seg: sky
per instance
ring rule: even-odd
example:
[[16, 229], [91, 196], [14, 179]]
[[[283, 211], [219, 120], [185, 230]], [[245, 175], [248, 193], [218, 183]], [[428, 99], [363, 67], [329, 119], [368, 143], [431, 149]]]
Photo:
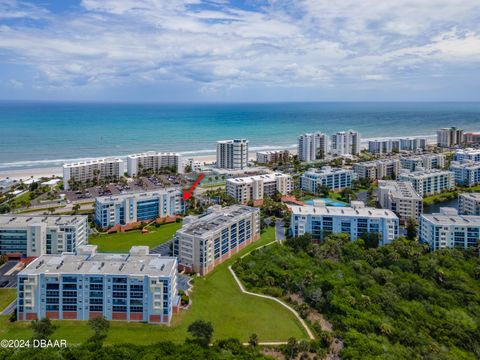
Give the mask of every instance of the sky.
[[480, 0], [152, 0], [0, 0], [0, 100], [24, 100], [152, 102], [339, 101], [480, 101]]

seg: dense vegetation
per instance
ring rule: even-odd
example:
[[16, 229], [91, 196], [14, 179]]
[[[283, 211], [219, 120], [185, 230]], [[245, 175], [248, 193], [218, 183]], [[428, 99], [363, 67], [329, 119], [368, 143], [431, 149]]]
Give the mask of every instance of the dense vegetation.
[[342, 358], [351, 359], [378, 357], [393, 359], [408, 358], [441, 359], [480, 359], [480, 263], [477, 250], [444, 250], [432, 253], [424, 246], [406, 239], [399, 239], [390, 245], [379, 248], [369, 248], [362, 239], [352, 243], [344, 234], [329, 237], [323, 244], [313, 244], [308, 237], [287, 240], [287, 246], [277, 245], [258, 250], [236, 263], [234, 269], [246, 285], [254, 291], [290, 298], [292, 294], [298, 295], [312, 308], [323, 314], [334, 326], [335, 335], [343, 339], [345, 346], [341, 354]]

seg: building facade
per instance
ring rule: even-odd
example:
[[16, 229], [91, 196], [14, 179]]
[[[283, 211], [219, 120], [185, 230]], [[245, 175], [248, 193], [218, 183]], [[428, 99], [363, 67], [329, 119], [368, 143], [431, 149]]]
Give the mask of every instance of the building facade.
[[87, 320], [97, 317], [104, 317], [108, 320], [118, 320], [168, 324], [179, 305], [179, 297], [177, 293], [177, 260], [173, 257], [165, 257], [155, 254], [149, 254], [149, 248], [144, 246], [132, 247], [129, 254], [96, 254], [96, 245], [80, 246], [77, 253], [64, 253], [60, 255], [43, 255], [25, 267], [18, 275], [17, 320], [29, 320], [45, 318], [63, 320]]
[[297, 148], [298, 160], [302, 162], [310, 162], [318, 160], [323, 159], [329, 151], [328, 136], [320, 132], [316, 132], [314, 133], [308, 133], [300, 135], [297, 140]]
[[426, 170], [437, 169], [441, 169], [445, 167], [445, 155], [441, 154], [423, 154], [425, 155], [420, 155], [404, 157], [400, 158], [401, 167], [410, 171], [415, 171], [422, 168]]
[[358, 155], [360, 152], [360, 143], [361, 141], [359, 133], [353, 130], [344, 131], [338, 132], [332, 135], [331, 140], [331, 153], [338, 156], [353, 155]]
[[479, 145], [480, 143], [480, 132], [465, 132], [464, 135], [464, 143], [467, 145]]
[[392, 211], [388, 210], [365, 207], [362, 202], [352, 202], [352, 207], [342, 207], [326, 206], [321, 200], [314, 200], [314, 205], [308, 206], [291, 206], [292, 211], [291, 220], [291, 232], [294, 237], [301, 236], [308, 233], [312, 235], [313, 239], [321, 240], [329, 234], [345, 233], [349, 235], [351, 240], [356, 240], [365, 233], [376, 233], [380, 234], [380, 245], [388, 244], [399, 236], [399, 219]]
[[183, 163], [181, 155], [177, 153], [165, 153], [150, 151], [145, 153], [132, 154], [127, 156], [127, 172], [130, 177], [138, 176], [138, 174], [149, 170], [157, 173], [162, 170], [171, 169], [178, 173], [183, 173]]
[[454, 157], [454, 161], [457, 161], [462, 163], [466, 161], [480, 162], [480, 149], [476, 149], [468, 148], [466, 149], [459, 149], [455, 151]]
[[73, 183], [80, 184], [94, 184], [103, 181], [117, 181], [124, 173], [124, 160], [117, 158], [104, 158], [65, 164], [63, 164], [63, 175], [64, 189], [68, 191]]
[[403, 151], [409, 151], [413, 152], [426, 150], [427, 146], [427, 138], [400, 138], [398, 139], [392, 139], [372, 140], [368, 142], [368, 151], [373, 154], [389, 154], [398, 152]]
[[178, 257], [180, 265], [197, 273], [204, 275], [213, 270], [217, 266], [247, 245], [260, 238], [260, 209], [241, 205], [234, 205], [224, 208], [216, 205], [209, 208], [204, 216], [189, 216], [185, 218], [181, 229], [177, 231], [173, 241], [173, 254]]
[[353, 170], [359, 179], [368, 178], [372, 180], [377, 180], [385, 178], [395, 179], [400, 172], [400, 164], [399, 160], [395, 159], [389, 160], [378, 160], [366, 162], [362, 162], [353, 164]]
[[455, 177], [453, 172], [444, 170], [433, 169], [431, 170], [421, 170], [412, 172], [402, 173], [399, 177], [399, 181], [406, 181], [412, 183], [413, 187], [418, 194], [423, 197], [440, 193], [446, 190], [452, 190], [455, 186]]
[[332, 190], [340, 190], [351, 187], [354, 179], [354, 171], [340, 168], [325, 167], [321, 169], [312, 169], [305, 172], [299, 179], [299, 185], [301, 190], [316, 194], [322, 186], [326, 186]]
[[450, 128], [442, 128], [437, 131], [437, 145], [441, 147], [447, 148], [452, 147], [463, 144], [463, 130], [455, 127]]
[[218, 141], [216, 147], [216, 162], [217, 168], [224, 169], [243, 169], [247, 168], [248, 164], [248, 150], [249, 144], [248, 140], [244, 139], [237, 139], [233, 140], [226, 140]]
[[437, 250], [445, 248], [458, 248], [462, 249], [470, 247], [476, 247], [477, 243], [480, 238], [480, 216], [458, 215], [457, 209], [451, 208], [441, 208], [440, 213], [430, 214], [423, 214], [420, 219], [419, 236], [419, 241], [428, 244], [432, 250]]
[[256, 153], [256, 162], [259, 164], [270, 164], [287, 163], [290, 159], [290, 152], [287, 150], [278, 150], [274, 151], [261, 151]]
[[263, 199], [265, 195], [272, 196], [278, 193], [285, 195], [294, 190], [294, 182], [292, 176], [280, 173], [273, 174], [269, 174], [246, 177], [226, 179], [226, 193], [231, 196], [241, 203], [246, 205], [250, 200], [254, 201]]
[[137, 193], [133, 193], [101, 197], [97, 197], [95, 203], [95, 212], [94, 221], [103, 228], [108, 228], [117, 225], [124, 225], [137, 222], [146, 221], [183, 214], [185, 209], [184, 203], [182, 199], [183, 194], [181, 190], [177, 188], [169, 188]]
[[463, 193], [459, 195], [458, 200], [458, 210], [460, 214], [467, 215], [473, 215], [480, 216], [480, 193], [476, 193]]
[[464, 161], [463, 163], [457, 162], [452, 162], [450, 166], [450, 170], [455, 174], [455, 181], [457, 185], [463, 186], [470, 187], [480, 184], [480, 162]]
[[33, 256], [37, 257], [46, 254], [56, 254], [68, 251], [75, 251], [78, 246], [87, 243], [88, 235], [88, 220], [87, 216], [75, 215], [76, 216], [42, 215], [30, 215], [6, 214], [0, 216], [0, 255], [14, 253], [19, 253], [23, 256]]
[[423, 211], [423, 199], [415, 190], [410, 182], [401, 182], [380, 180], [378, 183], [378, 196], [379, 202], [382, 208], [391, 210], [399, 217], [402, 222], [405, 222], [411, 218], [418, 220]]

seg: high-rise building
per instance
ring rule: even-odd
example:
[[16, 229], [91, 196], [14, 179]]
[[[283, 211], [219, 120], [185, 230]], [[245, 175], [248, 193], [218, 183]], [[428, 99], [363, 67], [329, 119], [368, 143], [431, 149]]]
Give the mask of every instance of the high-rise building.
[[78, 246], [87, 243], [88, 235], [88, 220], [87, 216], [77, 215], [68, 216], [50, 215], [30, 215], [6, 214], [0, 216], [0, 255], [14, 253], [18, 253], [24, 256], [40, 256], [44, 254], [56, 254], [68, 251], [75, 251]]
[[248, 164], [248, 148], [249, 142], [245, 139], [236, 139], [234, 140], [226, 140], [218, 141], [216, 147], [216, 162], [217, 168], [224, 169], [243, 169], [247, 168]]
[[178, 173], [183, 173], [183, 162], [180, 154], [176, 153], [163, 153], [151, 151], [137, 154], [132, 154], [127, 156], [127, 171], [129, 176], [132, 177], [137, 175], [143, 171], [147, 171], [150, 170], [156, 173], [165, 169], [171, 169]]
[[464, 135], [464, 143], [467, 145], [479, 145], [480, 143], [480, 132], [465, 132]]
[[400, 164], [399, 160], [395, 159], [390, 159], [388, 160], [377, 160], [366, 162], [355, 163], [353, 166], [353, 170], [357, 175], [358, 178], [368, 178], [372, 180], [377, 180], [385, 178], [395, 179], [400, 172]]
[[272, 196], [277, 193], [285, 195], [294, 190], [294, 182], [292, 176], [280, 173], [273, 174], [269, 174], [246, 177], [226, 179], [226, 193], [231, 196], [241, 203], [246, 204], [251, 200], [255, 201], [264, 199], [264, 195]]
[[423, 213], [423, 199], [415, 190], [410, 182], [402, 182], [381, 180], [377, 182], [379, 187], [378, 192], [379, 202], [382, 208], [391, 210], [398, 215], [401, 220], [405, 222], [410, 218], [418, 220], [420, 215]]
[[299, 181], [299, 185], [302, 190], [312, 193], [318, 193], [320, 188], [323, 186], [327, 186], [330, 190], [340, 190], [346, 188], [351, 187], [354, 177], [354, 172], [351, 170], [339, 168], [332, 168], [327, 166], [320, 169], [310, 169], [300, 176]]
[[453, 189], [455, 186], [455, 176], [453, 172], [444, 170], [434, 169], [430, 170], [420, 170], [412, 172], [401, 173], [398, 180], [403, 181], [411, 182], [416, 192], [423, 197], [437, 194], [443, 191]]
[[465, 193], [459, 194], [458, 201], [459, 214], [469, 215], [473, 215], [480, 216], [480, 193]]
[[134, 321], [152, 323], [169, 323], [173, 313], [179, 309], [179, 297], [177, 291], [177, 259], [173, 257], [164, 257], [157, 254], [150, 254], [147, 246], [132, 247], [129, 254], [97, 254], [95, 245], [79, 246], [76, 253], [65, 253], [58, 255], [43, 255], [26, 266], [18, 275], [17, 320], [31, 320], [45, 318], [63, 320], [87, 320], [97, 317], [104, 317], [108, 320]]
[[437, 131], [437, 142], [438, 146], [447, 148], [463, 144], [463, 130], [455, 127], [449, 128], [442, 128]]
[[332, 135], [331, 140], [331, 153], [335, 155], [341, 156], [348, 155], [358, 155], [360, 152], [360, 134], [353, 130], [344, 131], [338, 132]]
[[247, 245], [260, 238], [260, 218], [259, 209], [241, 205], [234, 205], [223, 208], [219, 204], [209, 208], [206, 214], [199, 216], [188, 216], [184, 219], [182, 227], [176, 234], [173, 241], [173, 254], [178, 257], [180, 266], [204, 275], [213, 270], [213, 268], [235, 254]]
[[328, 136], [320, 132], [316, 132], [314, 133], [309, 133], [303, 134], [298, 137], [298, 160], [302, 162], [309, 162], [317, 160], [323, 159], [328, 152]]

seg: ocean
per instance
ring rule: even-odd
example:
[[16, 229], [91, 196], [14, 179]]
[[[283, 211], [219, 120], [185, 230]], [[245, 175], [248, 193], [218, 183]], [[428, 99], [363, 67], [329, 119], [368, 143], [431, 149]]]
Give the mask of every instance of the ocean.
[[251, 104], [123, 104], [101, 103], [0, 102], [0, 171], [7, 170], [61, 166], [62, 162], [106, 156], [124, 156], [131, 153], [151, 150], [180, 152], [185, 156], [215, 154], [215, 140], [235, 138], [247, 138], [250, 142], [250, 150], [294, 148], [299, 133], [318, 131], [330, 134], [336, 131], [352, 129], [359, 131], [364, 139], [403, 136], [434, 136], [436, 129], [441, 127], [456, 126], [471, 131], [480, 131], [480, 103], [423, 103], [419, 102], [397, 103], [350, 103], [346, 102], [326, 103], [273, 103]]

